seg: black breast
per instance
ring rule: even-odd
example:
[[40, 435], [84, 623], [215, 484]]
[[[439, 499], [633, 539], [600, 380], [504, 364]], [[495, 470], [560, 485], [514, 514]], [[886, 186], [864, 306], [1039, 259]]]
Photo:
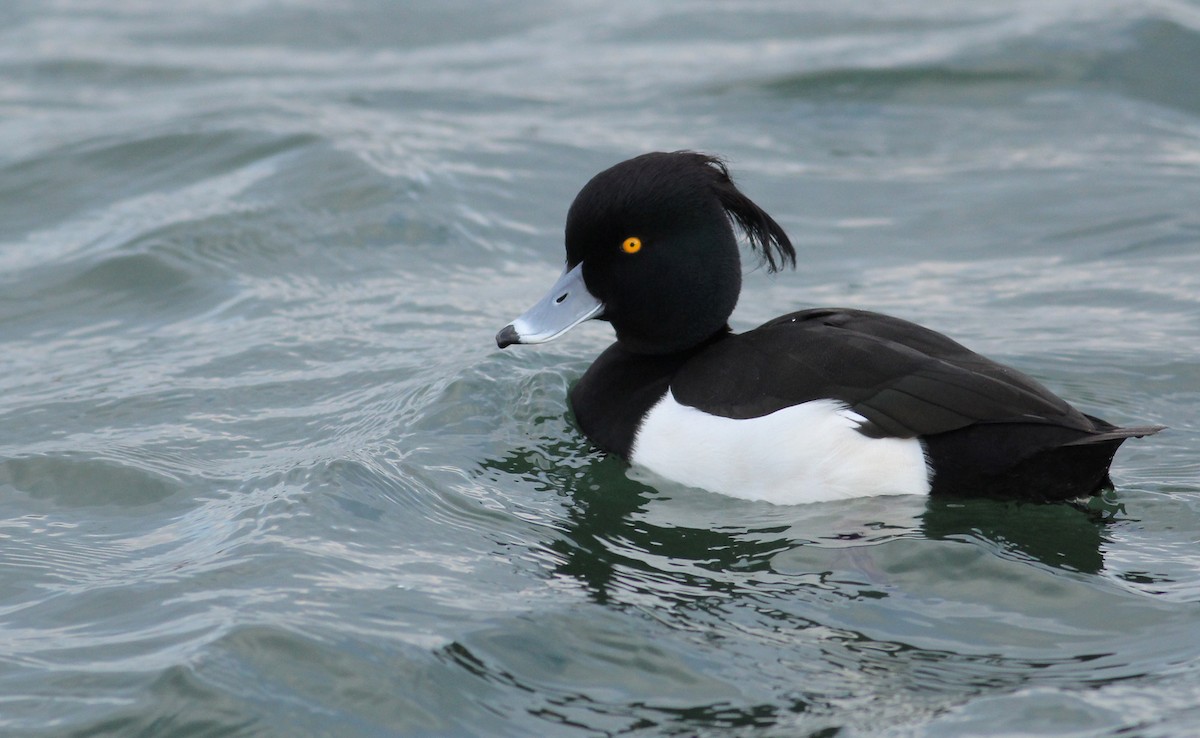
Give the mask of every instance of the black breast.
[[570, 391], [570, 405], [580, 428], [596, 445], [627, 460], [630, 456], [637, 431], [645, 415], [665, 394], [679, 368], [710, 346], [732, 335], [724, 331], [699, 347], [685, 352], [666, 355], [650, 355], [631, 353], [616, 342], [602, 353]]

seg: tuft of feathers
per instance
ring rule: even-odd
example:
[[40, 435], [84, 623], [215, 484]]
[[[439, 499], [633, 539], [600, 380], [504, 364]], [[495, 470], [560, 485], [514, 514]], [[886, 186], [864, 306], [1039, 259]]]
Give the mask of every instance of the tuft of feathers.
[[730, 219], [744, 232], [752, 248], [766, 263], [769, 272], [775, 272], [785, 266], [794, 267], [796, 262], [795, 250], [783, 228], [767, 213], [739, 190], [735, 185], [724, 161], [718, 157], [690, 151], [676, 151], [671, 155], [691, 158], [695, 164], [708, 168], [713, 191]]

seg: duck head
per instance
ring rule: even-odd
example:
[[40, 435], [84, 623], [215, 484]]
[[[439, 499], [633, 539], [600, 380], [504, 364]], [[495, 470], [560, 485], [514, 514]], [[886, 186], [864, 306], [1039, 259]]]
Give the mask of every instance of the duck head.
[[686, 350], [727, 329], [727, 321], [736, 304], [741, 284], [741, 266], [733, 225], [737, 224], [771, 271], [795, 262], [795, 251], [783, 230], [772, 218], [736, 188], [723, 162], [714, 157], [692, 152], [648, 153], [612, 166], [591, 179], [578, 194], [568, 212], [565, 235], [567, 264], [561, 277], [540, 301], [497, 334], [500, 348], [517, 343], [541, 343], [554, 339], [591, 317], [606, 320], [614, 327], [618, 343], [631, 353], [666, 354]]

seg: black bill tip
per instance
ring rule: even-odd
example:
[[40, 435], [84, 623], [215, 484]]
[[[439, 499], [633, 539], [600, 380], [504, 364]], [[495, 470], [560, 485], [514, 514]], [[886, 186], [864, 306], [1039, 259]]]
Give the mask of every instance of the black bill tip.
[[510, 345], [516, 344], [520, 343], [520, 337], [513, 324], [509, 324], [502, 329], [496, 336], [496, 340], [498, 347], [502, 349]]

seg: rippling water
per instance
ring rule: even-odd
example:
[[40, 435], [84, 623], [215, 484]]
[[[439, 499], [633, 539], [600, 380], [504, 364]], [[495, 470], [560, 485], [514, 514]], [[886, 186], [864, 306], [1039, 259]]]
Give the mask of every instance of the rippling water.
[[[1183, 735], [1200, 719], [1200, 153], [1200, 6], [1195, 2], [818, 3], [814, 2], [510, 2], [10, 0], [0, 14], [0, 733], [17, 736], [742, 735]], [[561, 223], [573, 194], [596, 170], [643, 151], [681, 147], [725, 154], [744, 189], [782, 222], [802, 251], [797, 274], [750, 272], [734, 325], [745, 328], [804, 305], [838, 304], [884, 310], [934, 326], [1039, 378], [1084, 408], [1119, 423], [1166, 423], [1171, 431], [1126, 445], [1113, 468], [1117, 488], [1090, 517], [1072, 508], [896, 498], [781, 508], [651, 484], [581, 440], [564, 411], [565, 390], [612, 337], [600, 323], [544, 347], [497, 352], [491, 336], [551, 283], [561, 264]]]

